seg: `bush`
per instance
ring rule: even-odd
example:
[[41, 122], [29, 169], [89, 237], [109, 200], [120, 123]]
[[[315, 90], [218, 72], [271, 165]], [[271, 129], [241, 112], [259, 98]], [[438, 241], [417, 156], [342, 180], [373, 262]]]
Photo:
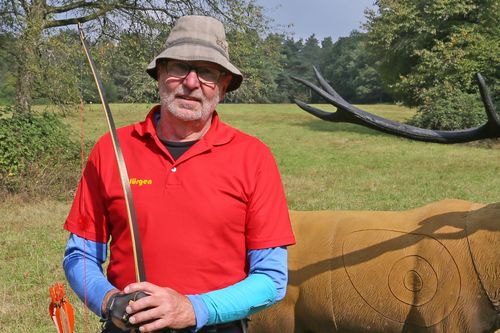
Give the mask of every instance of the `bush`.
[[408, 122], [414, 126], [437, 130], [456, 130], [479, 126], [484, 123], [487, 119], [482, 102], [477, 94], [470, 94], [455, 90], [454, 92], [446, 92], [435, 90], [426, 94], [423, 105], [419, 107], [414, 117]]
[[36, 197], [42, 197], [61, 198], [69, 195], [74, 188], [79, 176], [79, 146], [71, 140], [71, 134], [68, 128], [57, 115], [47, 113], [23, 115], [13, 112], [13, 107], [4, 107], [0, 112], [0, 194], [25, 194], [31, 198]]

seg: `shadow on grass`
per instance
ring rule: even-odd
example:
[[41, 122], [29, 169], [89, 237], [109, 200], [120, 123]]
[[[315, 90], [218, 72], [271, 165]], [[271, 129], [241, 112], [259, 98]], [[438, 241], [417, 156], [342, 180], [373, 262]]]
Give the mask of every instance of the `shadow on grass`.
[[359, 125], [347, 123], [336, 123], [320, 120], [312, 120], [293, 124], [294, 126], [298, 126], [306, 128], [312, 131], [323, 132], [349, 132], [356, 133], [364, 135], [379, 136], [389, 136], [387, 134], [370, 129]]

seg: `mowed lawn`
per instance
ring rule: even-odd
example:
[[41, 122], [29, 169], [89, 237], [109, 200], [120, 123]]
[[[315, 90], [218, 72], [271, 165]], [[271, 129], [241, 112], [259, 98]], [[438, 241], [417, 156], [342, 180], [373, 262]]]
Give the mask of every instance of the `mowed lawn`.
[[[383, 134], [356, 125], [331, 123], [320, 120], [290, 104], [286, 105], [220, 105], [219, 110], [220, 117], [230, 124], [261, 139], [272, 149], [281, 173], [290, 209], [299, 210], [405, 210], [447, 198], [453, 198], [485, 203], [500, 201], [500, 150], [497, 142], [450, 145], [443, 145], [415, 142]], [[53, 282], [65, 282], [61, 264], [67, 233], [61, 229], [70, 203], [46, 200], [28, 203], [12, 198], [0, 204], [0, 319], [2, 332], [55, 332], [47, 311], [49, 302], [48, 287]], [[94, 141], [108, 129], [100, 105], [85, 105], [84, 136], [87, 141]], [[111, 106], [117, 125], [121, 126], [143, 119], [150, 106], [140, 104]], [[67, 291], [76, 311], [77, 323], [76, 332], [98, 332], [99, 322], [93, 314], [83, 310], [81, 303], [71, 291]], [[369, 105], [361, 108], [395, 120], [404, 120], [412, 115], [412, 111], [391, 105]], [[74, 130], [75, 141], [80, 139], [80, 115], [76, 112], [65, 119]], [[320, 105], [326, 110], [335, 110], [329, 105]]]
[[[218, 110], [221, 118], [230, 124], [261, 139], [272, 149], [281, 172], [290, 208], [300, 210], [346, 209], [353, 210], [394, 210], [407, 209], [445, 198], [455, 198], [488, 203], [500, 200], [499, 182], [500, 156], [497, 149], [488, 148], [486, 144], [442, 145], [412, 141], [377, 132], [357, 125], [326, 122], [312, 116], [292, 104], [284, 105], [257, 105], [253, 104], [237, 105], [224, 104]], [[94, 105], [85, 109], [84, 137], [94, 141], [108, 129], [101, 107]], [[150, 105], [112, 105], [116, 124], [120, 126], [143, 119]], [[367, 105], [360, 108], [394, 120], [402, 121], [413, 114], [411, 110], [392, 105]], [[77, 114], [67, 120], [77, 133], [80, 129], [79, 118]], [[318, 105], [326, 111], [335, 111], [331, 105]]]

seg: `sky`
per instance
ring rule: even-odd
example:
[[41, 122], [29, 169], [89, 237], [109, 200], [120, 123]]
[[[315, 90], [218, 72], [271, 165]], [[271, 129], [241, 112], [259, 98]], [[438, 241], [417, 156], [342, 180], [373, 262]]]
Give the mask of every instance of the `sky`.
[[332, 37], [334, 42], [340, 37], [348, 36], [351, 31], [355, 29], [361, 30], [360, 25], [365, 22], [364, 9], [368, 7], [373, 9], [377, 8], [373, 4], [374, 0], [257, 0], [257, 3], [265, 8], [267, 15], [275, 20], [275, 24], [284, 25], [294, 24], [287, 31], [293, 32], [293, 36], [296, 40], [300, 38], [306, 39], [314, 33], [319, 42], [326, 37]]

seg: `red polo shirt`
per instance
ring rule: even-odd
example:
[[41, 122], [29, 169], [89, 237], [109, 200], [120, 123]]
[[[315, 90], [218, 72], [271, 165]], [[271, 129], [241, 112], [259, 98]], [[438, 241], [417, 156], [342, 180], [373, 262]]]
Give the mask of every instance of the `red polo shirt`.
[[[157, 105], [151, 111], [144, 122], [118, 129], [118, 135], [127, 167], [137, 215], [147, 280], [158, 285], [172, 288], [183, 294], [203, 293], [231, 285], [245, 278], [247, 274], [246, 252], [250, 249], [258, 249], [289, 245], [295, 242], [291, 227], [284, 193], [276, 163], [269, 149], [259, 140], [221, 122], [215, 112], [209, 132], [175, 162], [156, 135], [154, 113], [160, 111]], [[107, 275], [111, 283], [120, 289], [135, 281], [133, 255], [124, 198], [110, 135], [106, 134], [98, 141], [90, 155], [65, 226], [68, 231], [90, 240], [106, 243], [111, 237], [110, 249], [111, 254]]]

